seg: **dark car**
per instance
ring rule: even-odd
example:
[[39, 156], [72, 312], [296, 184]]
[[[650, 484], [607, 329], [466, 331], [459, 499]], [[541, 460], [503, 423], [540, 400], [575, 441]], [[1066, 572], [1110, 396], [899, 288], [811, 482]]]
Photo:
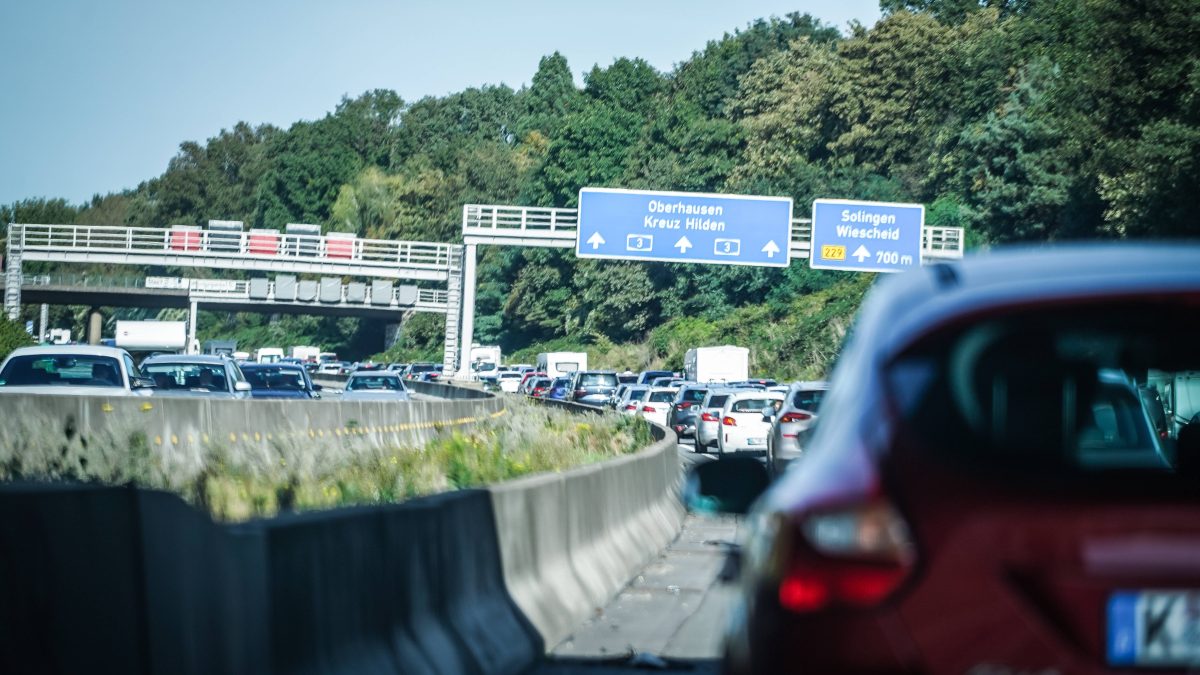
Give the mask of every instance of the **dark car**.
[[308, 372], [302, 366], [290, 364], [246, 364], [241, 367], [242, 372], [251, 386], [251, 397], [257, 399], [313, 399], [320, 398], [321, 385], [313, 384]]
[[440, 368], [437, 364], [429, 363], [414, 363], [407, 366], [403, 373], [404, 379], [428, 381], [436, 379], [440, 376]]
[[696, 432], [697, 416], [700, 406], [709, 390], [709, 385], [690, 384], [681, 386], [676, 396], [668, 415], [667, 425], [676, 431], [677, 435], [681, 438], [694, 438]]
[[618, 386], [617, 374], [612, 371], [589, 370], [577, 372], [573, 375], [571, 384], [572, 394], [570, 400], [577, 403], [599, 407], [605, 405]]
[[642, 371], [635, 383], [650, 386], [652, 386], [654, 381], [663, 377], [671, 378], [675, 377], [675, 373], [671, 371], [657, 370], [649, 370], [645, 371]]
[[[1182, 673], [1196, 665], [1200, 651], [1200, 428], [1188, 425], [1175, 445], [1157, 435], [1136, 391], [1152, 369], [1172, 373], [1200, 370], [1200, 245], [1099, 245], [996, 252], [881, 279], [865, 300], [833, 375], [818, 426], [803, 455], [756, 502], [740, 564], [740, 588], [726, 641], [726, 665], [732, 673], [1107, 673], [1154, 667]], [[726, 480], [766, 479], [760, 462], [713, 462]], [[698, 467], [700, 485], [714, 469]]]
[[554, 379], [549, 388], [544, 394], [542, 398], [553, 400], [570, 400], [572, 379], [568, 377], [562, 377]]

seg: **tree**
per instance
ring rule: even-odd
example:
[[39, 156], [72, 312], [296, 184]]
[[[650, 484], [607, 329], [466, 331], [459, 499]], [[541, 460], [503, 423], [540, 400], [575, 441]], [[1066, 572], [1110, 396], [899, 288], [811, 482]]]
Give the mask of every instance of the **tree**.
[[0, 362], [15, 349], [33, 344], [33, 340], [20, 324], [10, 320], [5, 316], [0, 316]]
[[222, 130], [218, 136], [209, 139], [204, 146], [190, 141], [181, 144], [179, 153], [171, 159], [166, 172], [152, 184], [151, 191], [157, 204], [159, 218], [170, 223], [200, 223], [210, 219], [251, 220], [255, 206], [255, 189], [267, 167], [266, 152], [269, 142], [281, 132], [268, 124], [254, 128], [240, 121], [232, 130]]
[[1064, 143], [1064, 135], [1045, 112], [1046, 91], [1053, 87], [1059, 75], [1053, 67], [1044, 63], [1035, 63], [1025, 70], [1017, 87], [1001, 110], [963, 131], [959, 148], [960, 186], [966, 197], [968, 226], [986, 232], [993, 241], [1052, 239], [1062, 235], [1065, 222], [1063, 208], [1070, 200], [1074, 180], [1071, 157]]
[[554, 138], [567, 115], [577, 110], [582, 105], [582, 96], [577, 88], [565, 57], [556, 51], [540, 60], [537, 72], [533, 75], [530, 88], [523, 94], [526, 115], [519, 127], [519, 132], [522, 136], [536, 130], [549, 137]]

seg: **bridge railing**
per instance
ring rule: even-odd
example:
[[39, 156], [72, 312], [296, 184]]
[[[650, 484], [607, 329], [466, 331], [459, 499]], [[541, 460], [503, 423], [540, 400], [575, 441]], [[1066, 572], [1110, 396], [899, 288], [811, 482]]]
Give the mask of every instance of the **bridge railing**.
[[12, 226], [19, 235], [20, 246], [25, 250], [90, 253], [147, 254], [182, 258], [199, 256], [234, 259], [253, 258], [322, 261], [368, 265], [399, 265], [442, 270], [448, 268], [454, 244], [366, 239], [334, 233], [323, 235], [291, 234], [260, 230], [245, 232], [210, 231], [188, 226], [173, 226], [166, 228], [23, 224]]

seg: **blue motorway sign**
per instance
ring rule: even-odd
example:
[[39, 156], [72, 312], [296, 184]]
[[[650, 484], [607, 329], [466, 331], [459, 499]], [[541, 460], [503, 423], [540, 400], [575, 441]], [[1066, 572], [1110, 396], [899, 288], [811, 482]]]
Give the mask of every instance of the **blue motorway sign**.
[[921, 245], [924, 222], [924, 205], [828, 199], [818, 199], [813, 202], [810, 268], [873, 272], [898, 272], [921, 265]]
[[790, 198], [670, 192], [658, 192], [584, 187], [580, 192], [576, 252], [578, 257], [787, 267], [789, 263], [792, 202]]

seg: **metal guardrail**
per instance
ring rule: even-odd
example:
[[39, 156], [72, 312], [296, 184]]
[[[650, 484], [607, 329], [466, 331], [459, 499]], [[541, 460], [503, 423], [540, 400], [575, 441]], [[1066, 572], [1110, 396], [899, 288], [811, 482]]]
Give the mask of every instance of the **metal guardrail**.
[[[481, 243], [488, 244], [514, 242], [557, 247], [573, 247], [578, 233], [578, 209], [468, 204], [463, 207], [463, 232], [466, 243]], [[961, 258], [963, 254], [963, 228], [925, 226], [922, 233], [922, 258], [946, 259]], [[812, 224], [809, 218], [793, 218], [792, 223], [791, 254], [793, 258], [808, 258], [811, 250]]]
[[65, 225], [21, 224], [14, 227], [22, 250], [87, 253], [115, 253], [133, 256], [148, 255], [188, 258], [199, 256], [230, 260], [250, 259], [271, 260], [322, 261], [370, 266], [401, 266], [441, 270], [449, 266], [454, 244], [364, 239], [348, 236], [291, 234], [272, 232], [226, 232], [179, 227], [160, 228]]

